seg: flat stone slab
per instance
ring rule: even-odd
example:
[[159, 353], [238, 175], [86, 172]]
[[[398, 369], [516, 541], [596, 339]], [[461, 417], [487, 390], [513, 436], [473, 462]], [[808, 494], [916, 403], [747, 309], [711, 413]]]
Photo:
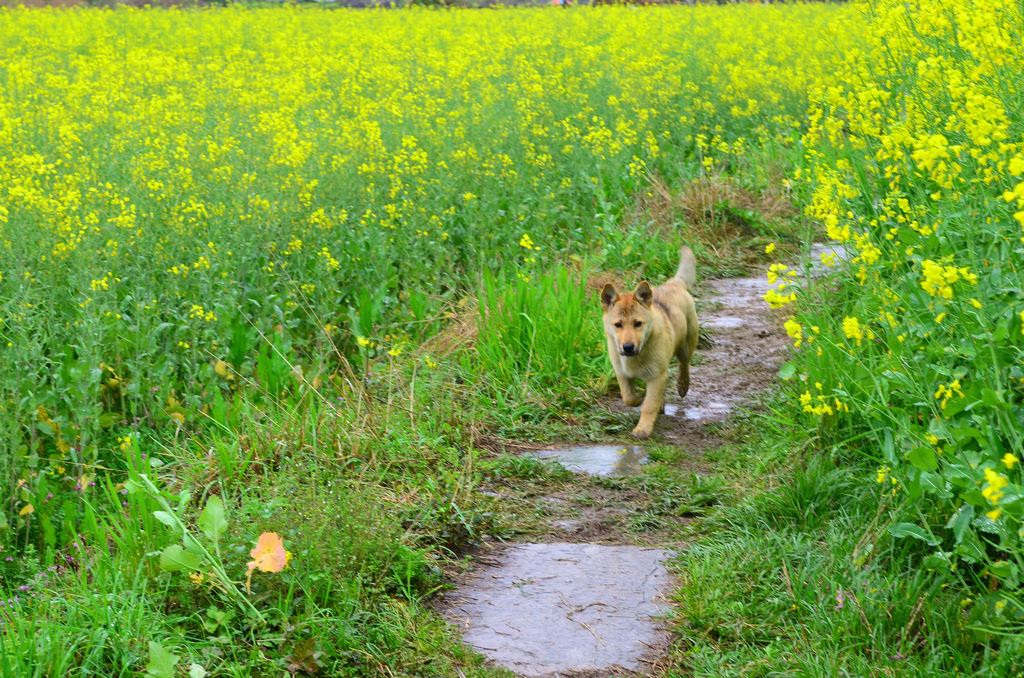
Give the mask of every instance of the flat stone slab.
[[553, 677], [579, 672], [643, 671], [646, 667], [643, 658], [658, 656], [668, 638], [656, 618], [670, 610], [662, 595], [668, 592], [670, 577], [661, 562], [669, 555], [665, 550], [615, 545], [552, 543], [512, 545], [501, 553], [498, 564], [479, 570], [464, 587], [446, 597], [446, 616], [463, 631], [464, 642], [492, 661], [524, 677]]
[[647, 453], [643, 447], [632, 445], [580, 445], [561, 448], [556, 448], [528, 453], [528, 455], [539, 459], [555, 461], [566, 469], [574, 472], [603, 477], [633, 475], [640, 472], [642, 466], [647, 460]]

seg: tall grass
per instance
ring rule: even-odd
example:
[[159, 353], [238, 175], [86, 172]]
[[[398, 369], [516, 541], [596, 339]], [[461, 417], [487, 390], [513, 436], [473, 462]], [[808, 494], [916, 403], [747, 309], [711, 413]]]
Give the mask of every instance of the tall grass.
[[852, 257], [838, 278], [806, 289], [796, 315], [800, 349], [795, 363], [802, 378], [793, 396], [794, 410], [815, 421], [830, 440], [851, 440], [848, 458], [869, 464], [861, 480], [896, 510], [887, 514], [889, 534], [908, 541], [915, 569], [954, 574], [977, 592], [966, 600], [958, 627], [992, 640], [1007, 637], [1012, 653], [1024, 616], [1020, 579], [1024, 561], [1021, 529], [1024, 512], [1020, 460], [1024, 454], [1024, 373], [1024, 319], [1021, 229], [1024, 218], [1024, 120], [1020, 85], [1024, 13], [1017, 2], [882, 2], [870, 5], [870, 41], [853, 55], [832, 86], [814, 95], [808, 142], [809, 214], [822, 221], [830, 237], [846, 244]]
[[531, 403], [545, 409], [562, 404], [559, 400], [581, 398], [579, 391], [591, 387], [605, 372], [605, 360], [602, 354], [603, 340], [596, 297], [579, 276], [565, 267], [529, 278], [500, 279], [492, 276], [485, 277], [478, 297], [480, 314], [474, 355], [466, 357], [468, 371], [478, 379], [485, 395], [498, 400], [499, 411]]

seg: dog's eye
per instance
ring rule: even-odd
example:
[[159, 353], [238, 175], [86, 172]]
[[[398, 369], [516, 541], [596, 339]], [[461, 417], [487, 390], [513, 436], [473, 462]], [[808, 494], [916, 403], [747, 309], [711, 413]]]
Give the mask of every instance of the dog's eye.
[[614, 326], [617, 328], [621, 328], [623, 327], [623, 323], [620, 321], [616, 322], [615, 321]]
[[642, 322], [640, 321], [634, 321], [633, 326], [635, 327], [633, 328], [638, 328], [642, 326]]

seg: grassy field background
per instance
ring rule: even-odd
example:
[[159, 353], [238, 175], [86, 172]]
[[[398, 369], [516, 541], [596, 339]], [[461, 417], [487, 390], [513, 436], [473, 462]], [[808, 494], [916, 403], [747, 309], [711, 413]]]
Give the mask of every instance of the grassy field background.
[[[624, 433], [593, 412], [610, 379], [589, 279], [600, 271], [658, 278], [673, 270], [679, 243], [693, 244], [704, 275], [731, 274], [791, 251], [816, 231], [849, 245], [853, 257], [833, 287], [789, 285], [768, 300], [784, 308], [795, 351], [780, 392], [758, 424], [735, 423], [736, 447], [719, 452], [713, 505], [682, 558], [677, 672], [848, 674], [1019, 671], [1021, 535], [1021, 226], [1024, 203], [1019, 81], [1022, 18], [1019, 4], [877, 2], [869, 5], [616, 8], [364, 12], [291, 7], [185, 10], [0, 10], [0, 454], [2, 675], [185, 675], [273, 675], [316, 670], [327, 675], [489, 675], [426, 605], [452, 565], [478, 538], [518, 530], [515, 513], [474, 489], [482, 480], [525, 470], [501, 450], [503, 441], [600, 438]], [[289, 555], [281, 572], [246, 571], [250, 550], [264, 531], [281, 535]]]

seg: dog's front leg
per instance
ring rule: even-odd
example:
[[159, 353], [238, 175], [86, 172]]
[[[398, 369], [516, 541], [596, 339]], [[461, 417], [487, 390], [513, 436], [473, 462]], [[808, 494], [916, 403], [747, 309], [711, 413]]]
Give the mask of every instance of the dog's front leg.
[[633, 380], [616, 370], [616, 376], [620, 388], [620, 392], [623, 402], [628, 406], [633, 407], [640, 404], [642, 399], [636, 391]]
[[645, 439], [651, 435], [658, 415], [663, 407], [665, 391], [668, 377], [667, 372], [662, 372], [658, 378], [647, 382], [646, 394], [641, 407], [641, 414], [639, 422], [632, 432], [635, 437]]

